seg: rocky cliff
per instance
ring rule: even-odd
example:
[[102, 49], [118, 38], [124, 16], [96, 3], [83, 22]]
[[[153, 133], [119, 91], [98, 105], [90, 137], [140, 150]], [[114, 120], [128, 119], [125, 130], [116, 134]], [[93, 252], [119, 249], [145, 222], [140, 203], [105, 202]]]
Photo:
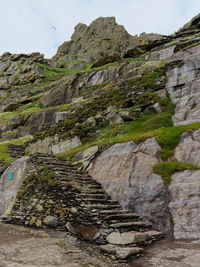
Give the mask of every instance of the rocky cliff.
[[[62, 182], [66, 179], [77, 179], [68, 176], [64, 169], [59, 170], [63, 173], [54, 180], [50, 179], [48, 188], [41, 193], [42, 182], [48, 183], [37, 168], [30, 164], [30, 159], [25, 159], [27, 164], [23, 165], [19, 158], [15, 164], [22, 170], [15, 177], [8, 181], [9, 173], [13, 172], [12, 168], [5, 170], [15, 159], [24, 155], [38, 159], [38, 152], [47, 155], [58, 155], [78, 165], [79, 179], [82, 171], [88, 171], [91, 177], [86, 179], [85, 183], [98, 184], [106, 195], [111, 197], [114, 204], [119, 205], [127, 212], [138, 214], [147, 225], [175, 239], [199, 239], [200, 226], [198, 214], [200, 210], [199, 197], [200, 140], [199, 135], [200, 123], [199, 108], [200, 46], [200, 30], [199, 26], [200, 16], [198, 15], [173, 35], [167, 36], [143, 33], [139, 37], [128, 34], [123, 26], [118, 25], [114, 18], [99, 18], [89, 26], [78, 24], [70, 41], [60, 46], [57, 53], [51, 60], [45, 59], [39, 53], [14, 55], [5, 52], [0, 59], [0, 88], [1, 102], [0, 125], [0, 162], [2, 176], [1, 180], [1, 210], [8, 210], [7, 215], [12, 214], [13, 221], [45, 228], [48, 224], [43, 223], [48, 215], [56, 218], [56, 225], [62, 226], [69, 221], [74, 225], [82, 220], [96, 227], [97, 222], [89, 219], [90, 210], [85, 213], [84, 205], [88, 204], [84, 198], [83, 206], [76, 195], [78, 191], [74, 185], [67, 189], [71, 196], [68, 206], [64, 205], [62, 209], [80, 208], [80, 213], [69, 219], [60, 209], [58, 201], [62, 202]], [[127, 235], [120, 230], [108, 238], [110, 245], [117, 245], [117, 240], [123, 243]], [[26, 176], [26, 168], [36, 171], [31, 179]], [[11, 194], [6, 193], [12, 180], [16, 179]], [[21, 197], [19, 192], [24, 187], [31, 190]], [[25, 203], [31, 198], [31, 209], [24, 209]], [[115, 256], [119, 254], [115, 248], [108, 246], [105, 251], [114, 251]], [[106, 225], [110, 227], [111, 223], [106, 221]], [[113, 214], [115, 223], [118, 219]], [[48, 203], [51, 199], [54, 203]], [[42, 204], [43, 210], [39, 210]], [[54, 167], [50, 166], [52, 172]]]

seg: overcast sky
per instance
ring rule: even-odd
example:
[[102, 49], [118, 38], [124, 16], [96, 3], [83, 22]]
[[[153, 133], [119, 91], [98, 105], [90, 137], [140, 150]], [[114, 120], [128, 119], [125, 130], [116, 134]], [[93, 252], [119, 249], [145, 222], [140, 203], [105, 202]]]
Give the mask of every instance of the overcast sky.
[[166, 34], [171, 34], [177, 30], [186, 23], [194, 16], [200, 13], [200, 0], [0, 0], [0, 8], [1, 12], [0, 19], [0, 54], [5, 52], [18, 53], [27, 53], [39, 51], [49, 58], [55, 54], [59, 45], [65, 41], [69, 40], [74, 30], [75, 25], [80, 22], [89, 25], [92, 21], [98, 17], [115, 16], [118, 24], [122, 24], [130, 34], [134, 35], [143, 32], [152, 32]]

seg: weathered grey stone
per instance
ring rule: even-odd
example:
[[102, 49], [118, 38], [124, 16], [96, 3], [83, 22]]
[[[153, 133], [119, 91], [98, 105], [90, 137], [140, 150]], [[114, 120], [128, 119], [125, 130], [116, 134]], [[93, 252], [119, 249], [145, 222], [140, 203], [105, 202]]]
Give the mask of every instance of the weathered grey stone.
[[86, 124], [90, 124], [95, 127], [97, 125], [96, 121], [94, 117], [91, 117], [86, 120]]
[[172, 47], [165, 48], [158, 51], [155, 51], [151, 53], [150, 54], [148, 58], [148, 60], [160, 60], [167, 59], [173, 56], [174, 54], [174, 50], [176, 46], [170, 46]]
[[143, 218], [154, 226], [157, 230], [167, 232], [171, 229], [169, 218], [168, 203], [168, 194], [167, 189], [159, 175], [153, 174], [153, 166], [160, 161], [158, 154], [159, 149], [160, 149], [154, 138], [145, 141], [137, 145], [133, 142], [131, 142], [116, 144], [105, 151], [93, 161], [93, 165], [89, 172], [96, 180], [102, 184], [107, 193], [120, 202], [124, 208], [127, 208], [135, 211], [140, 214]]
[[61, 112], [56, 112], [55, 119], [55, 123], [58, 123], [60, 121], [65, 120], [69, 113], [69, 111], [63, 111]]
[[155, 103], [155, 104], [148, 107], [147, 106], [147, 110], [152, 112], [161, 113], [162, 111], [161, 107], [159, 103]]
[[93, 160], [99, 149], [99, 147], [98, 146], [94, 146], [79, 152], [74, 155], [74, 156], [79, 162], [83, 163], [84, 169], [88, 169], [89, 166], [92, 160]]
[[116, 257], [116, 259], [120, 260], [124, 260], [127, 259], [132, 256], [136, 256], [141, 254], [143, 250], [142, 248], [134, 247], [121, 247], [109, 244], [105, 245], [100, 246], [101, 251], [107, 254], [111, 254]]
[[172, 180], [169, 189], [170, 197], [169, 208], [172, 215], [174, 226], [174, 235], [175, 239], [200, 239], [200, 222], [199, 218], [200, 210], [200, 170], [187, 170], [182, 172], [177, 173], [172, 176]]
[[71, 149], [81, 145], [82, 144], [79, 138], [77, 137], [75, 137], [73, 138], [71, 140], [69, 139], [66, 140], [53, 145], [52, 146], [51, 150], [53, 154], [62, 153], [67, 151]]
[[144, 243], [152, 237], [155, 236], [155, 237], [160, 235], [161, 234], [160, 232], [152, 231], [147, 231], [143, 233], [131, 231], [129, 232], [125, 232], [121, 233], [118, 231], [114, 231], [108, 235], [106, 239], [108, 242], [109, 243], [115, 245], [131, 245], [139, 243], [139, 244]]
[[9, 215], [11, 211], [18, 191], [28, 171], [31, 166], [30, 159], [29, 157], [23, 157], [19, 159], [18, 159], [12, 163], [10, 167], [9, 166], [3, 174], [0, 180], [0, 215]]
[[47, 216], [46, 216], [43, 221], [43, 223], [49, 227], [56, 227], [58, 222], [58, 219], [54, 216], [49, 216], [51, 215]]
[[67, 222], [66, 225], [66, 229], [71, 233], [75, 235], [77, 234], [77, 233], [75, 229], [70, 222]]
[[186, 132], [182, 134], [181, 139], [178, 146], [176, 147], [174, 156], [178, 161], [187, 162], [197, 166], [200, 166], [200, 129], [197, 129], [199, 130], [188, 132]]
[[116, 111], [111, 111], [107, 116], [108, 121], [109, 119], [109, 124], [119, 124], [124, 122], [125, 121], [121, 118], [122, 117], [115, 112]]
[[57, 106], [59, 105], [71, 103], [71, 102], [73, 98], [78, 96], [78, 91], [76, 87], [78, 81], [79, 75], [68, 75], [68, 76], [60, 80], [50, 88], [50, 90], [41, 98], [39, 102], [39, 106], [42, 108], [52, 106]]
[[74, 139], [68, 139], [64, 141], [60, 141], [57, 136], [53, 137], [48, 137], [42, 140], [37, 141], [37, 142], [32, 144], [28, 147], [29, 153], [30, 154], [39, 153], [48, 154], [52, 154], [62, 153], [67, 151], [82, 144], [79, 138], [77, 137], [72, 138]]
[[200, 74], [200, 46], [191, 52], [188, 56], [187, 49], [185, 53], [186, 54], [182, 54], [182, 58], [184, 61], [184, 65], [180, 67], [177, 67], [167, 72], [167, 79], [166, 88], [172, 100], [176, 105], [175, 114], [173, 118], [174, 125], [182, 125], [200, 121], [199, 120], [200, 116], [200, 94], [199, 90]]
[[134, 114], [130, 111], [122, 111], [118, 113], [121, 118], [125, 121], [129, 121], [136, 120], [136, 117], [132, 115]]

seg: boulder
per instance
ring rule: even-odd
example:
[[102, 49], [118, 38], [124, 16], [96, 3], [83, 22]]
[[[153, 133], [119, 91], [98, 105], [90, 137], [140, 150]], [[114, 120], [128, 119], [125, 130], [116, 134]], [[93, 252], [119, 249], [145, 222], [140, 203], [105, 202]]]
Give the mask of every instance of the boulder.
[[118, 113], [121, 118], [125, 121], [131, 121], [136, 120], [136, 115], [135, 117], [131, 111], [121, 111]]
[[94, 146], [79, 152], [74, 155], [74, 156], [77, 160], [83, 164], [84, 168], [84, 169], [88, 169], [88, 167], [92, 167], [90, 165], [92, 161], [95, 157], [99, 149], [99, 147], [98, 146]]
[[200, 239], [200, 222], [199, 218], [200, 210], [200, 170], [184, 170], [186, 171], [176, 173], [172, 176], [172, 180], [169, 189], [170, 199], [169, 204], [169, 208], [171, 213], [174, 226], [174, 235], [175, 239]]
[[159, 154], [158, 152], [160, 148], [153, 137], [139, 144], [135, 144], [134, 142], [128, 142], [114, 145], [105, 151], [93, 161], [92, 167], [89, 171], [90, 175], [96, 180], [102, 184], [106, 192], [114, 199], [119, 201], [124, 208], [132, 210], [140, 214], [147, 222], [152, 224], [158, 230], [169, 234], [171, 230], [171, 225], [169, 220], [168, 199], [168, 194], [167, 189], [160, 176], [153, 173], [153, 166], [160, 161]]
[[115, 111], [111, 111], [107, 116], [107, 118], [109, 121], [110, 126], [112, 124], [119, 124], [124, 122], [124, 121], [119, 114], [118, 115]]
[[54, 216], [51, 216], [49, 215], [45, 217], [43, 221], [43, 222], [46, 226], [55, 228], [56, 227], [58, 223], [58, 219]]
[[86, 120], [86, 124], [91, 124], [94, 128], [97, 124], [96, 121], [94, 117], [90, 117]]

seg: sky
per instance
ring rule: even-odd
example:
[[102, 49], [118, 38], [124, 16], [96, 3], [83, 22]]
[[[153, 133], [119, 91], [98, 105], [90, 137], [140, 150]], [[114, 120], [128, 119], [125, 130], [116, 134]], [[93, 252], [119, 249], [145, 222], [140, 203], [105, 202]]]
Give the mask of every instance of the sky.
[[123, 25], [132, 36], [144, 32], [150, 33], [153, 32], [167, 35], [175, 32], [192, 18], [200, 12], [200, 0], [0, 0], [1, 17], [0, 18], [0, 55], [5, 52], [16, 53], [25, 53], [38, 52], [43, 53], [45, 57], [50, 58], [55, 55], [58, 47], [65, 41], [69, 41], [74, 31], [74, 27], [80, 22], [88, 25], [94, 20], [99, 17], [115, 16], [117, 23]]

